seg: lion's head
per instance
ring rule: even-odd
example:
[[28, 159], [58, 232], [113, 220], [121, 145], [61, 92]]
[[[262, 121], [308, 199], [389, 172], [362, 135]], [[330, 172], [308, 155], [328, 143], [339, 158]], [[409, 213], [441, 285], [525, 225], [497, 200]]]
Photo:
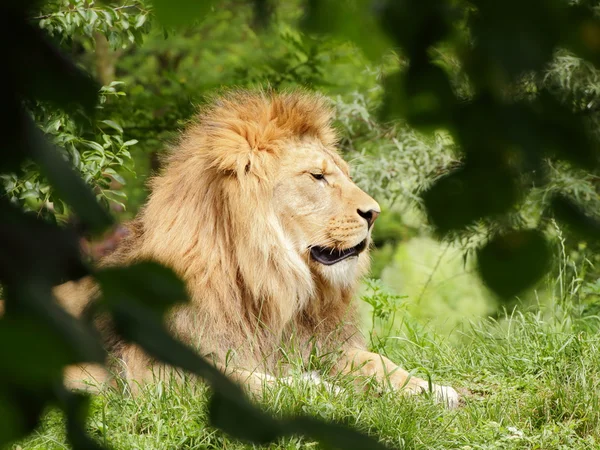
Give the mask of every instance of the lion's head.
[[253, 322], [247, 317], [260, 317], [261, 325], [277, 334], [299, 315], [307, 316], [307, 306], [319, 304], [335, 305], [337, 295], [346, 303], [358, 278], [367, 270], [371, 228], [379, 212], [379, 205], [352, 182], [347, 165], [336, 151], [337, 139], [331, 126], [332, 110], [323, 96], [301, 92], [278, 94], [236, 92], [217, 99], [200, 113], [197, 122], [188, 128], [167, 159], [164, 171], [153, 180], [149, 201], [133, 226], [132, 238], [116, 261], [151, 257], [172, 267], [186, 279], [193, 300], [214, 325], [214, 334], [226, 327], [217, 321], [240, 317], [240, 327], [248, 329]]
[[278, 169], [273, 184], [272, 204], [276, 216], [286, 236], [296, 251], [314, 272], [321, 274], [332, 283], [346, 285], [352, 283], [368, 262], [367, 250], [369, 245], [371, 227], [379, 214], [379, 205], [352, 182], [347, 165], [338, 155], [333, 145], [327, 145], [314, 136], [306, 136], [293, 140], [284, 147], [278, 162]]

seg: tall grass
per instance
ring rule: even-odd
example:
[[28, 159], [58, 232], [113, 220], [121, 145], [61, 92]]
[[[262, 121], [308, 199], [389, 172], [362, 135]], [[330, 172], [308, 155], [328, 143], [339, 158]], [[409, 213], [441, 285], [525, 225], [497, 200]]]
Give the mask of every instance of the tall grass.
[[[401, 308], [393, 311], [397, 302], [404, 299], [385, 292], [384, 287], [364, 291], [372, 307], [370, 318], [376, 322], [369, 332], [372, 346], [415, 374], [439, 383], [452, 385], [463, 394], [463, 404], [458, 410], [447, 410], [426, 396], [407, 397], [386, 390], [359, 392], [351, 388], [348, 378], [330, 380], [343, 388], [331, 391], [323, 385], [317, 386], [298, 375], [292, 383], [281, 383], [266, 390], [261, 401], [264, 408], [277, 415], [310, 414], [348, 424], [369, 433], [398, 448], [417, 449], [600, 449], [600, 322], [596, 316], [584, 316], [577, 300], [582, 282], [567, 276], [564, 270], [548, 284], [558, 287], [552, 301], [541, 304], [537, 311], [504, 313], [500, 318], [473, 321], [445, 336]], [[210, 448], [240, 449], [249, 447], [233, 441], [208, 426], [206, 412], [207, 389], [201, 384], [190, 381], [182, 385], [171, 385], [160, 382], [144, 387], [141, 394], [135, 398], [110, 390], [95, 397], [88, 427], [98, 440], [115, 448], [164, 449], [169, 448], [201, 449]], [[50, 410], [34, 437], [19, 444], [23, 448], [66, 449], [61, 416]], [[271, 445], [272, 449], [320, 448], [318, 443], [296, 436]], [[563, 253], [562, 265], [570, 264]]]

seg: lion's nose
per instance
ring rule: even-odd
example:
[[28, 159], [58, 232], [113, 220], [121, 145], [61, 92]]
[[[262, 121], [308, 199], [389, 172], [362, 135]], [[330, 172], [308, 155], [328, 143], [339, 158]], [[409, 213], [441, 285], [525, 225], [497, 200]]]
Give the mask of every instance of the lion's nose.
[[358, 208], [357, 213], [367, 221], [369, 228], [373, 225], [374, 221], [376, 220], [380, 213], [380, 211], [372, 209], [367, 211], [364, 211]]

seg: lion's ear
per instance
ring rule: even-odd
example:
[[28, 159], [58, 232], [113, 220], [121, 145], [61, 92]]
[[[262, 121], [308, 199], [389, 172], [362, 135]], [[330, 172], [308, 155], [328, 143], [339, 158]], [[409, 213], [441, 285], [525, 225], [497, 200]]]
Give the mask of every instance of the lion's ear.
[[269, 128], [261, 130], [257, 129], [256, 124], [245, 124], [237, 123], [236, 126], [221, 127], [211, 130], [209, 140], [213, 165], [219, 172], [230, 175], [234, 174], [241, 178], [254, 175], [260, 178], [266, 178], [274, 164], [274, 154], [278, 153], [273, 140], [265, 139], [265, 133]]

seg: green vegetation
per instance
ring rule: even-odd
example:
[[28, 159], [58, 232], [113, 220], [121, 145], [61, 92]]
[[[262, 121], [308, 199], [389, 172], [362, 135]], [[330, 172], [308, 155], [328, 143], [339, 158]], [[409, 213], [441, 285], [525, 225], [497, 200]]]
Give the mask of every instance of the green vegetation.
[[[90, 328], [67, 318], [51, 300], [50, 289], [57, 282], [91, 273], [113, 290], [103, 303], [120, 324], [120, 333], [147, 345], [154, 331], [168, 345], [154, 355], [206, 377], [232, 410], [247, 407], [259, 441], [266, 426], [274, 437], [283, 434], [281, 425], [251, 408], [230, 384], [167, 336], [159, 315], [182, 298], [181, 286], [169, 271], [143, 264], [128, 271], [95, 271], [82, 262], [76, 245], [81, 233], [93, 240], [112, 222], [132, 218], [146, 197], [145, 181], [160, 167], [160, 156], [207, 98], [220, 90], [235, 87], [287, 89], [301, 87], [323, 91], [336, 107], [342, 152], [355, 168], [354, 179], [385, 208], [375, 228], [372, 278], [363, 287], [365, 329], [372, 346], [415, 373], [463, 389], [465, 406], [449, 412], [425, 398], [399, 398], [397, 394], [333, 393], [300, 385], [280, 385], [261, 401], [274, 417], [307, 414], [349, 425], [399, 448], [596, 448], [600, 446], [600, 358], [598, 337], [600, 302], [600, 205], [598, 143], [600, 128], [600, 22], [598, 1], [537, 0], [528, 2], [504, 1], [247, 1], [135, 0], [111, 3], [82, 0], [53, 0], [0, 7], [0, 13], [19, 29], [17, 35], [2, 35], [6, 43], [17, 43], [5, 52], [10, 82], [4, 102], [0, 154], [0, 278], [8, 305], [0, 329], [3, 342], [22, 342], [22, 346], [3, 346], [0, 356], [9, 366], [0, 375], [0, 413], [9, 419], [0, 426], [0, 445], [37, 430], [14, 448], [89, 448], [91, 443], [81, 431], [85, 399], [62, 390], [60, 372], [66, 363], [101, 360], [103, 355]], [[121, 448], [241, 448], [245, 446], [211, 427], [215, 424], [236, 434], [235, 424], [208, 414], [209, 389], [195, 384], [179, 387], [157, 384], [135, 399], [112, 391], [93, 398], [86, 430], [101, 444]], [[311, 437], [292, 437], [270, 445], [274, 448], [317, 448]], [[146, 276], [160, 278], [153, 290], [156, 304], [144, 304]]]
[[[556, 299], [555, 305], [532, 312], [516, 312], [495, 320], [485, 320], [445, 335], [437, 334], [419, 319], [419, 313], [407, 313], [393, 298], [390, 306], [399, 312], [390, 331], [392, 315], [380, 306], [375, 317], [378, 339], [373, 343], [376, 348], [417, 375], [455, 386], [464, 396], [464, 404], [457, 410], [449, 411], [425, 397], [402, 397], [392, 392], [375, 393], [356, 393], [348, 379], [333, 380], [346, 389], [334, 394], [322, 386], [315, 386], [297, 377], [292, 385], [282, 383], [265, 394], [262, 405], [276, 415], [308, 414], [345, 423], [378, 437], [398, 448], [417, 449], [593, 449], [600, 445], [600, 341], [600, 317], [582, 316], [581, 309], [572, 305], [580, 286], [572, 286], [564, 300]], [[132, 398], [113, 391], [106, 392], [94, 398], [88, 429], [91, 435], [116, 448], [158, 449], [163, 448], [249, 448], [225, 437], [209, 426], [206, 414], [207, 389], [192, 382], [178, 388], [160, 383], [147, 386], [139, 397]], [[20, 444], [23, 449], [65, 449], [62, 419], [57, 412], [51, 410], [41, 426], [30, 439]], [[305, 438], [289, 438], [267, 447], [273, 449], [321, 448], [316, 442]], [[379, 305], [386, 304], [386, 296], [369, 291], [368, 300]]]

